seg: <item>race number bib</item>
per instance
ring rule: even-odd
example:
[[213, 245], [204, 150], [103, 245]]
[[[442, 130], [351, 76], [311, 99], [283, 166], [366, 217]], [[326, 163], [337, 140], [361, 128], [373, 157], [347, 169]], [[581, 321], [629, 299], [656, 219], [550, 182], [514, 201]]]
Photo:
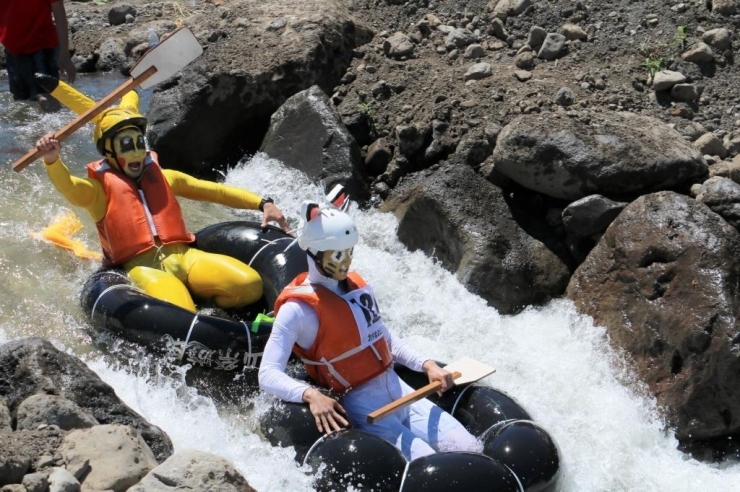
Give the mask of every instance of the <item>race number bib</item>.
[[352, 291], [342, 297], [349, 305], [360, 333], [360, 338], [364, 347], [373, 343], [383, 336], [383, 327], [382, 318], [371, 286], [367, 286]]

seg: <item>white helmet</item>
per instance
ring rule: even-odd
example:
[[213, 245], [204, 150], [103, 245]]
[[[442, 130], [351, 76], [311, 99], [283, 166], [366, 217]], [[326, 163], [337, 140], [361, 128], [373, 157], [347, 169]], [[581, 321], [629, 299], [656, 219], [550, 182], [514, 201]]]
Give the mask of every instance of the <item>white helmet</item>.
[[352, 248], [358, 243], [359, 237], [354, 220], [346, 213], [338, 207], [344, 208], [350, 204], [339, 185], [327, 197], [330, 203], [320, 204], [309, 201], [304, 201], [301, 208], [301, 216], [306, 220], [306, 224], [298, 238], [298, 244], [304, 250], [308, 250], [314, 254], [320, 251], [337, 250], [344, 250]]

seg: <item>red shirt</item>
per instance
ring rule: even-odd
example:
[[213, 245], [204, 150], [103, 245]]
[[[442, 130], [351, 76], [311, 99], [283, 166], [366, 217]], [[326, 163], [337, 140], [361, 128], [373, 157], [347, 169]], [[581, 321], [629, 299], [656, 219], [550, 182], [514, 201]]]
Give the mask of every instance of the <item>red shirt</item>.
[[0, 0], [0, 41], [11, 54], [16, 55], [31, 54], [40, 50], [57, 46], [59, 43], [55, 25], [52, 19], [51, 5], [60, 0]]

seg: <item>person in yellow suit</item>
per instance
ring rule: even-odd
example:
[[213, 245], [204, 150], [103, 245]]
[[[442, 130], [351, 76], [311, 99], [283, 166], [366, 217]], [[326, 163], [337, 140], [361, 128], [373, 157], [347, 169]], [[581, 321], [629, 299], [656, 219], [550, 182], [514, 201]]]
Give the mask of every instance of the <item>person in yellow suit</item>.
[[[134, 284], [148, 294], [195, 312], [196, 308], [191, 293], [199, 298], [211, 299], [221, 308], [241, 307], [259, 300], [262, 295], [262, 282], [257, 272], [242, 262], [228, 256], [204, 252], [193, 247], [194, 235], [187, 230], [176, 196], [196, 200], [214, 202], [235, 208], [259, 210], [263, 212], [262, 226], [275, 221], [287, 232], [289, 225], [283, 214], [270, 198], [265, 198], [246, 190], [196, 178], [178, 171], [163, 169], [159, 166], [157, 153], [147, 150], [144, 138], [147, 122], [138, 109], [138, 94], [132, 90], [123, 97], [119, 106], [104, 111], [96, 118], [93, 139], [103, 158], [88, 164], [86, 178], [73, 176], [60, 158], [61, 144], [50, 132], [37, 141], [36, 148], [42, 153], [47, 173], [55, 187], [74, 205], [85, 208], [96, 224], [105, 266], [120, 266], [127, 271]], [[56, 87], [50, 92], [54, 97], [78, 113], [82, 113], [96, 103], [65, 83], [55, 80]]]

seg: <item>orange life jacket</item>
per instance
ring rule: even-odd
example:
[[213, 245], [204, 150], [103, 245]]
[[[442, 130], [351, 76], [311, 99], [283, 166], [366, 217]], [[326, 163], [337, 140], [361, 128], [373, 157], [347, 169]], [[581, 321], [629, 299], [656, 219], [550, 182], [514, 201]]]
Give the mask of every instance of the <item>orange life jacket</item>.
[[351, 291], [341, 296], [320, 285], [303, 284], [308, 273], [300, 274], [282, 291], [275, 303], [275, 313], [290, 298], [308, 303], [318, 314], [319, 324], [316, 340], [311, 348], [305, 350], [296, 344], [292, 351], [302, 359], [310, 376], [320, 385], [331, 389], [337, 393], [343, 393], [368, 381], [385, 371], [392, 364], [393, 359], [389, 345], [383, 334], [383, 326], [372, 289], [356, 272], [350, 272], [348, 276]]
[[[96, 224], [106, 266], [120, 265], [160, 244], [191, 243], [195, 238], [187, 229], [180, 207], [158, 163], [157, 154], [149, 151], [144, 163], [145, 167], [138, 184], [113, 167], [104, 159], [90, 163], [87, 167], [89, 177], [98, 180], [103, 186], [107, 199], [107, 208], [104, 217]], [[159, 242], [155, 244], [155, 235]]]

